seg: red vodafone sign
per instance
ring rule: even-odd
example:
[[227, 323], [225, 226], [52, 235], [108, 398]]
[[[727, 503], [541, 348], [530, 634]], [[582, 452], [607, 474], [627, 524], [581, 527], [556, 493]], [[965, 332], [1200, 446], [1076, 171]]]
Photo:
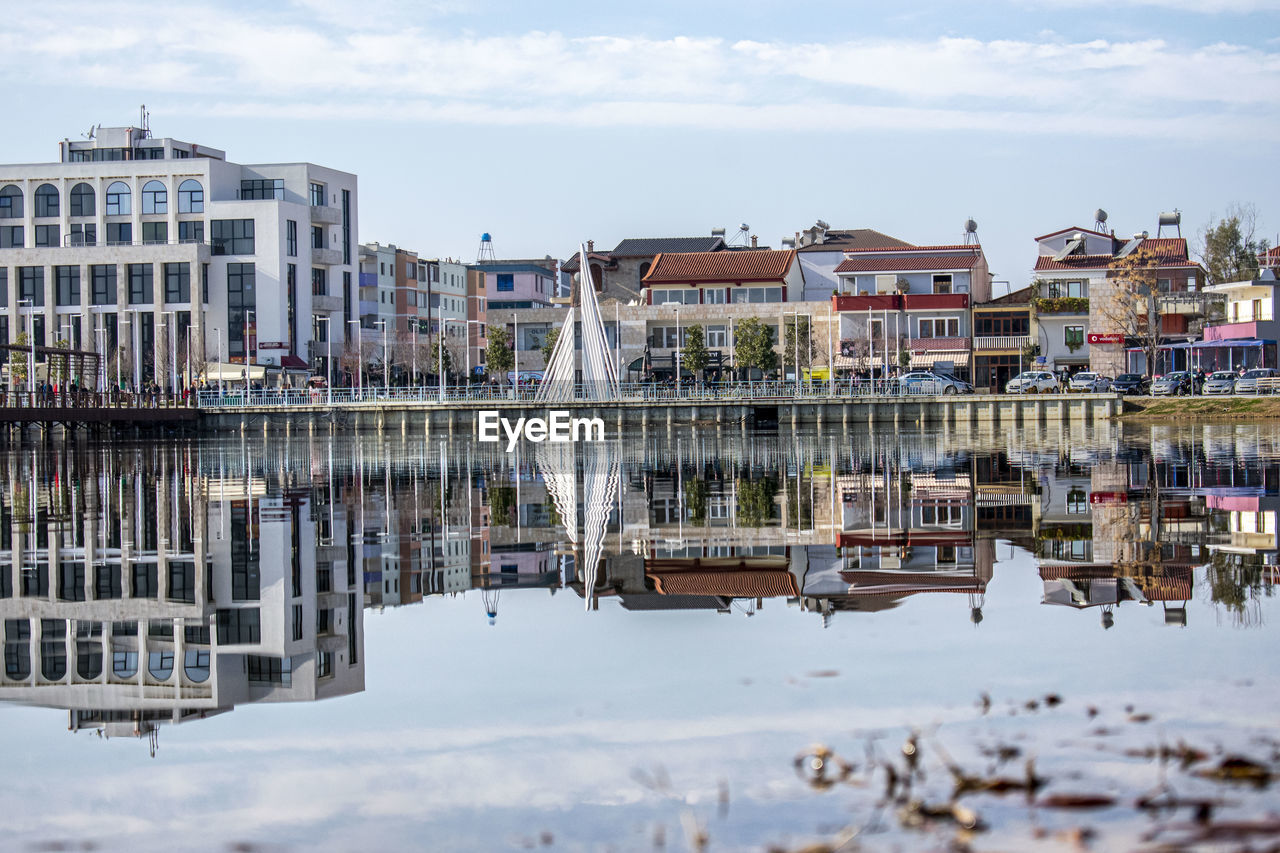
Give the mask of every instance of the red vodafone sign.
[[1089, 344], [1124, 344], [1124, 333], [1107, 333], [1105, 334], [1089, 334], [1087, 337]]

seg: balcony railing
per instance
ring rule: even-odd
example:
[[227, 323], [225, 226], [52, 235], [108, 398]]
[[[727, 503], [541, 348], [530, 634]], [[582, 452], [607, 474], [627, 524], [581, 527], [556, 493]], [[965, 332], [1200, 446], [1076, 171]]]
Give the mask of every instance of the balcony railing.
[[1018, 350], [1030, 342], [1030, 336], [979, 336], [974, 338], [974, 350]]

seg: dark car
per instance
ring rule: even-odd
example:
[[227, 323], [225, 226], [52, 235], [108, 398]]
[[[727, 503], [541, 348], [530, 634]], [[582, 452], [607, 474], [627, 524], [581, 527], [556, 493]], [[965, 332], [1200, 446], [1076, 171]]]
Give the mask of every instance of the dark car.
[[1148, 393], [1150, 386], [1150, 379], [1143, 374], [1125, 373], [1117, 376], [1110, 385], [1112, 391], [1128, 395], [1133, 394], [1142, 395]]

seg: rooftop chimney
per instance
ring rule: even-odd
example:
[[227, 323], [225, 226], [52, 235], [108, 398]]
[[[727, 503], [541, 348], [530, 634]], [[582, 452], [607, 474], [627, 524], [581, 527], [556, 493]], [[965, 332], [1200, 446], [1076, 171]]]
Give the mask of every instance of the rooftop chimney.
[[594, 240], [587, 240], [587, 249], [588, 253], [594, 252]]
[[758, 239], [757, 235], [751, 235], [751, 248], [758, 248]]

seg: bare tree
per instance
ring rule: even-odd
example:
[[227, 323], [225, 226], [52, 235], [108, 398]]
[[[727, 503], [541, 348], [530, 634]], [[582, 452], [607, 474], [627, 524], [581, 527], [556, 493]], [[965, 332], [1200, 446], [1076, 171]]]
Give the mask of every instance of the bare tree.
[[[1130, 255], [1115, 261], [1107, 278], [1101, 298], [1099, 314], [1108, 322], [1108, 331], [1121, 333], [1128, 339], [1137, 339], [1146, 357], [1146, 373], [1150, 376], [1154, 372], [1160, 337], [1160, 324], [1157, 312], [1157, 271], [1160, 264], [1159, 258], [1151, 251], [1140, 247]], [[1127, 369], [1127, 365], [1121, 363], [1120, 368]]]

